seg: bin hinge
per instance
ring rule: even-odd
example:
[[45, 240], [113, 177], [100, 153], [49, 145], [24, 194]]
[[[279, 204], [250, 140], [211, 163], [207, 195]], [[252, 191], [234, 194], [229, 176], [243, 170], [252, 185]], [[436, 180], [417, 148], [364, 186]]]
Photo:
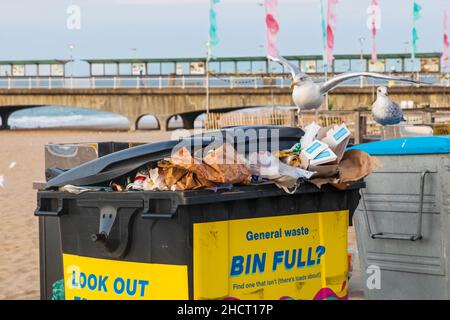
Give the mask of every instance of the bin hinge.
[[382, 232], [376, 233], [372, 232], [365, 199], [363, 190], [361, 190], [361, 195], [363, 206], [363, 210], [366, 227], [370, 237], [373, 239], [379, 239], [402, 240], [407, 240], [414, 241], [422, 239], [422, 230], [423, 208], [424, 197], [425, 183], [425, 179], [426, 175], [431, 172], [428, 170], [426, 170], [421, 173], [420, 180], [420, 191], [419, 206], [417, 214], [417, 225], [415, 234], [404, 234], [388, 233]]
[[100, 214], [99, 233], [90, 235], [93, 242], [105, 242], [108, 238], [117, 215], [117, 208], [116, 208], [112, 206], [105, 206], [100, 208]]

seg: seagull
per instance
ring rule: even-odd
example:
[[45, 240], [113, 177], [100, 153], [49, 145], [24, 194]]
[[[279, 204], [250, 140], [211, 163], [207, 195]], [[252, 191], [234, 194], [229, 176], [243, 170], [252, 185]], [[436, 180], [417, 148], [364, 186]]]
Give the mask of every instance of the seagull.
[[389, 99], [386, 87], [382, 86], [377, 88], [377, 97], [376, 101], [372, 104], [372, 113], [374, 120], [378, 123], [383, 126], [388, 125], [394, 125], [398, 124], [402, 121], [404, 121], [403, 112], [400, 106], [394, 102]]
[[294, 102], [297, 107], [298, 114], [300, 113], [300, 109], [304, 109], [308, 110], [317, 109], [321, 106], [324, 100], [324, 96], [331, 90], [338, 86], [344, 81], [362, 76], [372, 78], [388, 80], [392, 80], [415, 83], [422, 83], [412, 79], [392, 77], [393, 76], [370, 72], [350, 72], [341, 74], [334, 77], [323, 83], [319, 84], [314, 82], [311, 77], [301, 72], [298, 67], [290, 62], [286, 59], [280, 56], [274, 57], [268, 55], [268, 59], [278, 63], [289, 69], [292, 76], [292, 81], [291, 88], [293, 89], [292, 96]]

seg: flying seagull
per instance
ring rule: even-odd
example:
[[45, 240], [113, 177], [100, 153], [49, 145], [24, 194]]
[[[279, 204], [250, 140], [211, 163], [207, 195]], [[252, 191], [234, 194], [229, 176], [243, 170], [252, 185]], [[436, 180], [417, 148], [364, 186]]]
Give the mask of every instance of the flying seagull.
[[382, 74], [370, 72], [349, 72], [338, 75], [321, 84], [318, 84], [313, 81], [311, 77], [301, 72], [298, 67], [281, 56], [277, 57], [268, 56], [269, 59], [280, 64], [289, 69], [292, 76], [292, 81], [291, 88], [293, 89], [292, 96], [294, 102], [300, 113], [300, 109], [305, 109], [309, 110], [313, 109], [317, 109], [322, 105], [325, 95], [331, 90], [338, 86], [345, 81], [362, 76], [372, 78], [417, 83], [422, 83], [411, 79], [394, 77]]
[[388, 125], [395, 125], [399, 123], [404, 120], [403, 116], [403, 112], [400, 106], [394, 102], [389, 99], [386, 87], [377, 87], [377, 97], [376, 101], [372, 104], [372, 113], [374, 120], [378, 123], [383, 126]]

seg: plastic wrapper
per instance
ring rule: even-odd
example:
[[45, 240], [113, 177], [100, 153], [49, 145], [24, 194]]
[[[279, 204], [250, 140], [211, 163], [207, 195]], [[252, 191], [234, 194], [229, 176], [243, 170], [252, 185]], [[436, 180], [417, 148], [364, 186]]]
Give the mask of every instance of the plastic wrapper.
[[149, 177], [147, 169], [140, 169], [136, 175], [133, 182], [129, 184], [125, 187], [127, 191], [133, 190], [131, 191], [143, 191], [144, 189], [144, 185], [149, 183], [148, 181]]
[[81, 194], [87, 192], [107, 191], [112, 191], [114, 190], [110, 187], [96, 186], [78, 186], [70, 185], [66, 185], [57, 189], [61, 192], [66, 192], [74, 194]]
[[301, 163], [300, 157], [298, 153], [297, 153], [291, 149], [292, 150], [284, 150], [276, 152], [275, 151], [275, 156], [279, 158], [281, 162], [294, 167], [300, 167]]
[[314, 173], [300, 168], [288, 165], [282, 162], [274, 155], [267, 151], [263, 151], [261, 152], [255, 152], [249, 155], [249, 161], [250, 167], [253, 176], [263, 180], [274, 182], [278, 187], [282, 188], [289, 193], [288, 189], [295, 188], [298, 184], [298, 179], [310, 179]]
[[164, 180], [164, 176], [160, 173], [160, 169], [158, 168], [154, 168], [149, 171], [149, 181], [148, 186], [149, 190], [155, 190], [164, 191], [169, 190], [169, 189]]

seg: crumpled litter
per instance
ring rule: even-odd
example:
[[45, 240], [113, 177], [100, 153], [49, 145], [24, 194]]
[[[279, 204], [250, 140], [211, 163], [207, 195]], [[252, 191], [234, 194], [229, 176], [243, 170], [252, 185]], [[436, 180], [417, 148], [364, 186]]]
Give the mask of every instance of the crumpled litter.
[[158, 168], [152, 168], [146, 167], [140, 169], [137, 173], [135, 177], [133, 182], [127, 185], [126, 191], [166, 191], [170, 189], [167, 186], [164, 181], [164, 178], [160, 172], [161, 170]]
[[165, 184], [172, 190], [185, 190], [205, 188], [212, 188], [222, 184], [245, 184], [248, 182], [251, 172], [242, 156], [238, 154], [230, 144], [224, 144], [218, 148], [207, 153], [202, 159], [194, 158], [191, 154], [185, 147], [181, 148], [169, 158], [158, 162], [158, 168], [160, 168]]
[[133, 190], [134, 191], [140, 191], [149, 190], [148, 186], [149, 184], [149, 180], [148, 182], [149, 177], [148, 173], [148, 169], [140, 169], [137, 173], [133, 182], [127, 185], [126, 188], [127, 191]]
[[74, 194], [81, 194], [86, 192], [95, 191], [112, 191], [114, 190], [110, 187], [106, 187], [98, 186], [99, 187], [93, 186], [78, 186], [70, 185], [66, 185], [64, 186], [59, 188], [58, 191], [62, 192], [66, 192]]
[[264, 181], [272, 181], [279, 187], [289, 193], [293, 193], [288, 189], [297, 188], [299, 179], [309, 179], [313, 176], [314, 172], [312, 172], [288, 165], [282, 162], [273, 154], [267, 151], [250, 153], [249, 159], [249, 163], [252, 175], [258, 177]]
[[326, 184], [330, 184], [339, 189], [344, 190], [352, 183], [356, 182], [366, 177], [376, 170], [382, 167], [382, 163], [378, 158], [371, 156], [365, 152], [360, 150], [355, 149], [346, 151], [343, 156], [341, 161], [338, 165], [338, 171], [337, 175], [330, 177], [322, 177], [314, 178], [308, 181], [320, 188]]
[[149, 190], [155, 190], [164, 191], [169, 190], [164, 180], [164, 176], [160, 173], [160, 169], [158, 168], [154, 168], [149, 171], [149, 182], [148, 184]]
[[274, 155], [280, 159], [280, 161], [290, 166], [296, 167], [300, 167], [301, 163], [299, 153], [292, 149], [290, 150], [281, 150], [274, 153]]
[[148, 190], [173, 191], [207, 189], [216, 191], [220, 189], [229, 189], [238, 184], [251, 184], [274, 183], [288, 193], [293, 193], [303, 181], [307, 181], [319, 187], [325, 184], [330, 184], [339, 189], [347, 189], [349, 185], [362, 179], [382, 166], [380, 161], [364, 152], [357, 150], [345, 151], [350, 138], [350, 132], [344, 123], [323, 128], [314, 123], [306, 127], [304, 137], [289, 150], [279, 150], [273, 153], [266, 151], [252, 152], [247, 159], [237, 152], [231, 144], [226, 143], [215, 149], [209, 151], [204, 155], [200, 152], [192, 154], [187, 148], [183, 147], [174, 152], [171, 157], [159, 161], [154, 168], [147, 166], [140, 169], [132, 182], [127, 185], [126, 190], [144, 191]]

